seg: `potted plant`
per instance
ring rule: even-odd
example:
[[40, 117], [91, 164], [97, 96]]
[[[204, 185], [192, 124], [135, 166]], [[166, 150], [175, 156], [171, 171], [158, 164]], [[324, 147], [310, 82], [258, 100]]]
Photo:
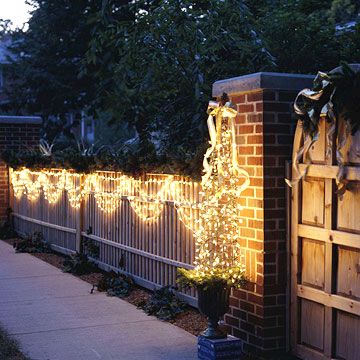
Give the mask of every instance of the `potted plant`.
[[232, 107], [226, 94], [223, 95], [219, 102], [210, 102], [208, 110], [208, 125], [211, 141], [211, 146], [206, 152], [204, 162], [204, 175], [202, 179], [202, 198], [199, 215], [198, 227], [194, 233], [195, 243], [195, 268], [191, 270], [179, 269], [178, 282], [180, 286], [195, 287], [198, 293], [198, 303], [200, 311], [208, 317], [209, 325], [203, 336], [213, 339], [227, 337], [224, 333], [219, 330], [218, 323], [219, 317], [225, 314], [229, 307], [229, 297], [231, 287], [240, 287], [245, 281], [244, 269], [239, 242], [240, 238], [241, 213], [242, 207], [239, 202], [242, 193], [249, 184], [249, 174], [238, 166], [236, 148], [234, 119], [237, 113]]
[[198, 305], [200, 312], [208, 317], [208, 327], [202, 334], [205, 338], [216, 339], [226, 338], [227, 334], [220, 329], [218, 324], [219, 318], [223, 316], [229, 309], [229, 299], [231, 287], [240, 287], [244, 284], [245, 280], [244, 272], [241, 267], [226, 269], [213, 269], [206, 273], [202, 273], [194, 269], [195, 270], [178, 269], [178, 282], [180, 286], [187, 287], [193, 287], [197, 289], [198, 299]]

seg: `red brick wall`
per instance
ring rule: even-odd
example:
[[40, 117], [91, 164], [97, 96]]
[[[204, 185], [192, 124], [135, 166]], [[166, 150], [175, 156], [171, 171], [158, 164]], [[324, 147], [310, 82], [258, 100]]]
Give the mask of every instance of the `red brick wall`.
[[233, 290], [230, 302], [230, 312], [225, 317], [225, 321], [230, 328], [233, 335], [243, 340], [245, 351], [254, 352], [262, 356], [285, 350], [285, 344], [286, 264], [286, 250], [285, 171], [285, 161], [291, 159], [292, 144], [295, 121], [291, 119], [292, 103], [297, 91], [260, 90], [229, 96], [237, 106], [239, 114], [236, 123], [239, 162], [250, 174], [251, 184], [240, 200], [244, 208], [242, 213], [244, 220], [241, 229], [241, 244], [245, 252], [246, 268], [250, 281], [245, 289]]
[[[35, 147], [39, 144], [40, 132], [41, 124], [40, 126], [38, 118], [33, 125], [30, 120], [23, 120], [18, 117], [12, 124], [9, 119], [3, 120], [0, 117], [0, 153], [7, 149], [17, 151], [30, 148]], [[6, 218], [6, 210], [9, 206], [9, 193], [8, 195], [9, 187], [8, 170], [4, 162], [0, 161], [0, 225]]]

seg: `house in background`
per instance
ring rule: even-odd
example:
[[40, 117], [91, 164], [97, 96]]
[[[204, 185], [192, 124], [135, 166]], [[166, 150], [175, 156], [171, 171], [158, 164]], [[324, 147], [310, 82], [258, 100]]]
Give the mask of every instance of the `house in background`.
[[[86, 109], [80, 109], [67, 113], [65, 117], [65, 127], [70, 127], [72, 132], [77, 140], [88, 145], [96, 145], [121, 143], [134, 138], [135, 135], [133, 129], [129, 129], [125, 124], [119, 124], [109, 125], [107, 116], [103, 114], [98, 118], [88, 115]], [[12, 105], [10, 100], [6, 93], [5, 88], [11, 87], [11, 83], [9, 67], [11, 67], [11, 62], [15, 59], [14, 55], [9, 49], [12, 44], [12, 40], [10, 36], [5, 35], [0, 38], [0, 116], [5, 116], [32, 115], [43, 115], [41, 114], [29, 114], [24, 111], [16, 111]], [[48, 119], [43, 118], [45, 128], [48, 121], [58, 121], [57, 116], [53, 116]]]
[[82, 140], [85, 144], [91, 145], [95, 143], [95, 135], [96, 131], [95, 120], [92, 116], [87, 116], [85, 111], [81, 111], [77, 116], [73, 113], [69, 113], [67, 117], [67, 125], [72, 125], [72, 132], [77, 139]]
[[[0, 105], [2, 112], [0, 115], [15, 115], [13, 109], [12, 111], [10, 100], [5, 91], [5, 86], [10, 86], [7, 69], [11, 66], [11, 61], [14, 57], [9, 48], [12, 42], [10, 36], [5, 36], [0, 39]], [[74, 113], [69, 113], [66, 120], [68, 125], [73, 125], [72, 131], [76, 138], [83, 141], [88, 144], [93, 144], [95, 141], [95, 121], [92, 117], [86, 116], [85, 111], [80, 111], [77, 117]]]

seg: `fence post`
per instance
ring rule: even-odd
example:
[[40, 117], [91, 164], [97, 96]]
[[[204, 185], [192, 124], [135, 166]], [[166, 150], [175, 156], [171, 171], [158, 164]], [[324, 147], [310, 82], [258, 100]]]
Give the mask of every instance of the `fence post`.
[[[0, 116], [0, 152], [7, 150], [18, 151], [38, 146], [42, 121], [41, 117], [17, 116]], [[0, 227], [2, 222], [6, 220], [7, 209], [10, 205], [10, 189], [9, 172], [5, 163], [0, 160]]]
[[[84, 199], [82, 196], [79, 201], [80, 201], [80, 205], [76, 210], [76, 239], [75, 248], [76, 252], [81, 253], [82, 251], [82, 241], [81, 243], [82, 236], [84, 217]], [[80, 192], [82, 192], [84, 184], [84, 175], [83, 175], [79, 177], [79, 186]]]
[[233, 291], [230, 300], [230, 311], [225, 317], [226, 324], [231, 328], [232, 334], [244, 340], [244, 351], [257, 353], [261, 357], [276, 357], [278, 353], [286, 350], [286, 302], [287, 266], [286, 235], [287, 225], [286, 218], [287, 208], [286, 204], [285, 161], [291, 159], [293, 136], [296, 123], [291, 117], [294, 100], [299, 90], [311, 86], [314, 77], [294, 74], [268, 73], [258, 73], [216, 82], [213, 86], [213, 96], [221, 96], [225, 91], [236, 106], [239, 113], [236, 119], [237, 141], [239, 157], [239, 164], [249, 172], [251, 180], [249, 188], [244, 191], [239, 201], [245, 207], [241, 213], [243, 220], [240, 245], [244, 251], [247, 273], [250, 280], [244, 289]]

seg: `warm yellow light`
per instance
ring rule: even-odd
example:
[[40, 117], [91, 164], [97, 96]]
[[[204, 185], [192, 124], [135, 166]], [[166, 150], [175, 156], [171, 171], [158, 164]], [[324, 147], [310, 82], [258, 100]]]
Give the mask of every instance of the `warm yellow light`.
[[[219, 107], [209, 116], [208, 124], [211, 140], [211, 146], [205, 154], [204, 167], [205, 174], [202, 179], [202, 201], [199, 215], [198, 228], [195, 232], [195, 269], [199, 278], [207, 273], [213, 274], [218, 273], [224, 278], [229, 278], [234, 284], [237, 276], [233, 269], [243, 267], [239, 246], [241, 217], [240, 219], [242, 207], [239, 203], [239, 199], [242, 193], [250, 184], [248, 172], [238, 167], [234, 120], [235, 112], [225, 107]], [[214, 123], [214, 117], [216, 121], [216, 127]]]
[[111, 213], [120, 208], [121, 201], [128, 201], [136, 215], [146, 222], [152, 223], [159, 219], [166, 203], [172, 204], [177, 211], [179, 218], [187, 228], [194, 229], [194, 222], [195, 216], [193, 212], [199, 208], [199, 204], [188, 200], [184, 191], [185, 187], [188, 191], [200, 185], [194, 182], [182, 180], [175, 180], [175, 176], [165, 174], [162, 178], [143, 180], [120, 174], [116, 176], [104, 175], [98, 172], [90, 174], [80, 174], [65, 170], [49, 170], [33, 171], [25, 168], [20, 170], [11, 170], [11, 182], [15, 197], [19, 198], [25, 194], [29, 200], [37, 200], [42, 192], [45, 199], [51, 204], [55, 204], [60, 198], [63, 192], [66, 191], [70, 207], [79, 208], [82, 201], [86, 195], [93, 194], [99, 209], [106, 213]]

